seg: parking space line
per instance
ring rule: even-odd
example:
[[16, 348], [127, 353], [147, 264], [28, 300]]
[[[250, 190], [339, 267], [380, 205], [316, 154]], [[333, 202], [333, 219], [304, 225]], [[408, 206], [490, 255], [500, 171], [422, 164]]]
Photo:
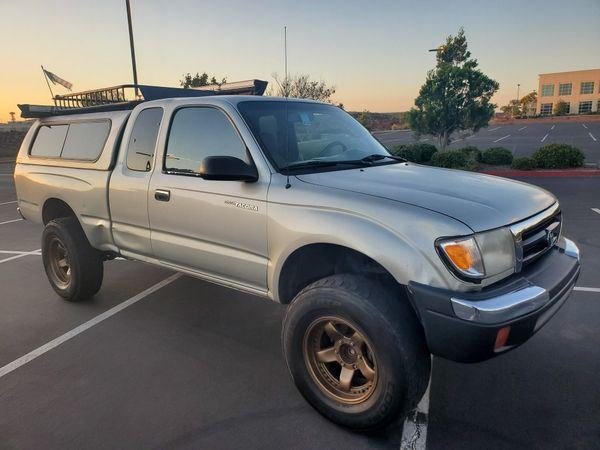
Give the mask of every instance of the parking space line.
[[599, 214], [600, 214], [600, 209], [598, 208], [591, 208], [591, 210]]
[[547, 137], [548, 137], [549, 133], [547, 133], [541, 140], [540, 142], [544, 142]]
[[512, 135], [507, 135], [505, 136], [500, 138], [492, 142], [496, 143], [511, 136]]
[[521, 131], [525, 129], [526, 128], [528, 127], [526, 126], [523, 127], [517, 130], [520, 131]]
[[176, 280], [183, 275], [180, 273], [176, 273], [157, 283], [127, 300], [84, 323], [66, 333], [43, 345], [10, 363], [0, 368], [0, 378], [10, 373], [40, 356], [53, 349], [90, 328], [107, 319]]
[[584, 124], [581, 125], [586, 129], [588, 129], [588, 127]]
[[501, 128], [502, 127], [497, 127], [492, 129], [486, 130], [489, 132], [497, 130]]
[[577, 286], [573, 288], [575, 291], [590, 292], [595, 292], [600, 293], [600, 288], [584, 287]]
[[8, 224], [11, 223], [23, 220], [24, 219], [20, 218], [18, 219], [10, 220], [8, 221], [0, 222], [0, 225]]
[[0, 250], [0, 254], [11, 254], [15, 255], [18, 254], [28, 255], [33, 254], [40, 254], [35, 252], [37, 251], [22, 251], [4, 250]]
[[[427, 433], [429, 409], [431, 380], [432, 378], [430, 373], [429, 383], [425, 393], [417, 406], [417, 408], [408, 415], [404, 422], [400, 450], [426, 450]], [[431, 359], [432, 364], [431, 369], [433, 373], [433, 356]]]
[[33, 251], [29, 252], [20, 253], [10, 257], [0, 260], [0, 264], [27, 256], [33, 255], [34, 256], [40, 256], [41, 249], [38, 249]]
[[597, 140], [592, 134], [591, 132], [588, 132], [589, 136], [596, 142]]
[[555, 124], [554, 126], [553, 124], [550, 130], [553, 130], [555, 128]]
[[15, 201], [9, 201], [0, 203], [0, 206], [5, 205], [16, 203], [17, 203], [16, 199]]

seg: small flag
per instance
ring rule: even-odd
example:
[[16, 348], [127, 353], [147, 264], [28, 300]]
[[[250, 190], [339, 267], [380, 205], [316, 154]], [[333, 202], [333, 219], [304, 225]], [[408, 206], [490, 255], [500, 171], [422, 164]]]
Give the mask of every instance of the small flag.
[[73, 84], [59, 77], [53, 73], [45, 69], [43, 69], [44, 73], [53, 84], [59, 84], [63, 86], [69, 90], [71, 90]]

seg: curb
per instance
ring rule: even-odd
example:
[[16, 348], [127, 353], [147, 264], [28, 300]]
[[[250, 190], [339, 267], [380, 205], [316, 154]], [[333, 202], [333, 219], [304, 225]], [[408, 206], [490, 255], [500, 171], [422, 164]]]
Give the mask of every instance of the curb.
[[591, 177], [600, 176], [600, 169], [577, 169], [575, 170], [532, 170], [528, 171], [522, 170], [492, 170], [482, 171], [479, 173], [503, 177]]

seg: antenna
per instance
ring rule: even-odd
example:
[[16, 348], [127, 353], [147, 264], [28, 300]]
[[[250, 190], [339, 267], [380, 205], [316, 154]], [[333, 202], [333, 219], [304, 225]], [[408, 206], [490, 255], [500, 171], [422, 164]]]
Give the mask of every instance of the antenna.
[[287, 82], [288, 75], [288, 71], [287, 52], [287, 26], [284, 26], [284, 70], [285, 78], [284, 78]]
[[[284, 26], [284, 69], [285, 75], [284, 82], [285, 90], [284, 88], [285, 102], [285, 124], [284, 122], [285, 130], [286, 161], [288, 165], [290, 164], [289, 139], [288, 105], [289, 85], [288, 75], [287, 52], [287, 26]], [[286, 183], [285, 188], [288, 189], [291, 187], [289, 173], [289, 168], [286, 172]]]

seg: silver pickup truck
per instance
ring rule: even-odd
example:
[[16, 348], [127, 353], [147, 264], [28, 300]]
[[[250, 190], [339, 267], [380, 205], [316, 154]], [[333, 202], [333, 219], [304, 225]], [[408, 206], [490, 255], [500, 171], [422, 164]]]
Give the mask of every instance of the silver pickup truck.
[[580, 259], [576, 244], [561, 235], [562, 213], [556, 197], [540, 188], [496, 177], [416, 165], [392, 156], [366, 129], [338, 107], [311, 101], [265, 97], [209, 95], [195, 98], [167, 98], [115, 107], [53, 110], [36, 121], [22, 144], [14, 173], [20, 212], [25, 219], [45, 224], [42, 240], [43, 263], [52, 288], [66, 300], [77, 301], [92, 297], [102, 286], [103, 262], [117, 256], [154, 264], [288, 305], [282, 332], [283, 351], [291, 376], [302, 394], [318, 411], [339, 424], [363, 430], [381, 427], [413, 409], [427, 388], [432, 354], [460, 362], [478, 362], [514, 349], [538, 331], [566, 301], [580, 272]]

